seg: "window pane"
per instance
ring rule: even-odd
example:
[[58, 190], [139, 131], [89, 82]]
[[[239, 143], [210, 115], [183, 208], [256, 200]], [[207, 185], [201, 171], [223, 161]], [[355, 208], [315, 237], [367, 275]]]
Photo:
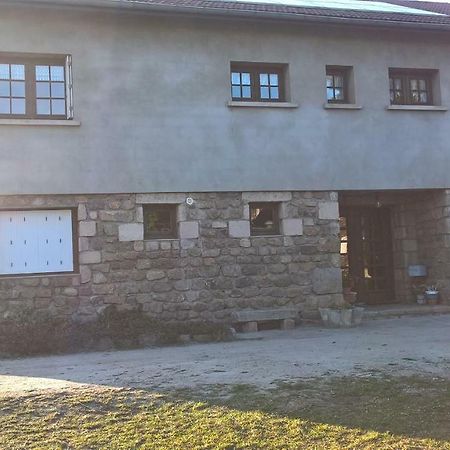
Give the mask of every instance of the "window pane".
[[419, 89], [422, 90], [426, 90], [426, 81], [424, 79], [420, 79], [419, 82]]
[[37, 82], [36, 85], [36, 96], [39, 98], [49, 98], [50, 96], [50, 83], [46, 82]]
[[335, 91], [335, 99], [338, 100], [343, 100], [344, 98], [343, 91], [344, 90], [340, 88], [336, 88]]
[[14, 81], [12, 82], [11, 83], [11, 96], [16, 97], [25, 97], [25, 82], [21, 81]]
[[241, 76], [241, 83], [244, 85], [249, 85], [251, 84], [250, 77], [250, 73], [242, 73]]
[[418, 88], [418, 80], [414, 79], [411, 79], [410, 82], [410, 86], [411, 90], [417, 90]]
[[241, 90], [240, 86], [232, 86], [232, 97], [235, 98], [240, 98], [241, 96]]
[[395, 78], [394, 81], [394, 85], [395, 89], [400, 90], [402, 89], [402, 83], [401, 79], [397, 78]]
[[49, 70], [49, 66], [36, 66], [36, 81], [49, 81], [50, 79]]
[[326, 79], [326, 83], [327, 87], [332, 87], [333, 85], [333, 76], [329, 75], [327, 75]]
[[11, 79], [18, 80], [25, 80], [25, 66], [23, 65], [13, 65], [15, 64], [11, 65]]
[[427, 103], [428, 101], [428, 96], [426, 92], [421, 92], [420, 95], [420, 102], [423, 103]]
[[176, 237], [176, 221], [175, 223], [176, 206], [172, 205], [164, 207], [155, 205], [154, 206], [146, 205], [144, 207], [144, 237], [147, 239], [154, 237]]
[[269, 88], [267, 87], [262, 86], [260, 89], [260, 93], [261, 99], [269, 99]]
[[412, 91], [411, 94], [411, 101], [414, 103], [418, 103], [419, 101], [419, 93], [416, 91]]
[[10, 99], [8, 98], [0, 98], [0, 114], [10, 114]]
[[251, 98], [251, 87], [249, 86], [243, 86], [242, 89], [242, 97], [245, 98]]
[[279, 230], [277, 213], [276, 212], [277, 204], [250, 204], [250, 212], [251, 230], [252, 234], [256, 235], [263, 234], [278, 234]]
[[58, 100], [53, 100], [51, 101], [52, 109], [52, 114], [55, 115], [64, 115], [66, 111], [65, 110], [65, 100], [56, 99]]
[[65, 84], [63, 83], [51, 83], [51, 96], [55, 98], [65, 98]]
[[270, 97], [273, 99], [278, 99], [279, 97], [279, 91], [278, 87], [271, 87], [270, 90]]
[[274, 86], [278, 86], [278, 75], [276, 74], [270, 74], [270, 85]]
[[328, 87], [330, 88], [327, 88], [327, 99], [329, 100], [333, 100], [334, 98], [334, 92], [332, 87]]
[[40, 115], [50, 115], [50, 100], [48, 100], [38, 99], [36, 103], [37, 110], [37, 114]]
[[51, 66], [50, 68], [51, 80], [53, 81], [57, 81], [64, 82], [64, 67], [62, 66]]
[[25, 114], [26, 110], [25, 101], [24, 97], [19, 99], [13, 98], [11, 101], [11, 110], [12, 114]]
[[263, 86], [268, 86], [269, 82], [269, 78], [268, 74], [266, 74], [262, 73], [261, 75], [260, 73], [260, 85]]
[[335, 75], [334, 78], [334, 82], [336, 87], [343, 87], [343, 85], [344, 81], [343, 76], [339, 75]]
[[231, 77], [231, 83], [236, 85], [240, 84], [240, 73], [236, 72], [232, 72]]
[[10, 95], [10, 82], [8, 81], [0, 81], [0, 96], [3, 97], [9, 97]]
[[10, 79], [9, 64], [0, 64], [0, 79], [1, 79], [5, 80]]

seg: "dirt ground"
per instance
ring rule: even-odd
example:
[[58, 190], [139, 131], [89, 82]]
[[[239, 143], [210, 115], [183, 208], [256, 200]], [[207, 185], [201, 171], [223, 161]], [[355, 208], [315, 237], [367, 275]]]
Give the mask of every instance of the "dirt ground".
[[441, 315], [368, 321], [358, 328], [333, 330], [310, 326], [302, 326], [290, 331], [267, 331], [245, 336], [245, 340], [222, 343], [200, 344], [126, 351], [102, 352], [8, 360], [0, 360], [0, 393], [25, 392], [75, 386], [81, 384], [137, 388], [166, 389], [197, 387], [207, 384], [250, 384], [262, 387], [268, 387], [277, 381], [322, 376], [343, 376], [382, 372], [388, 375], [428, 375], [450, 378], [450, 315]]

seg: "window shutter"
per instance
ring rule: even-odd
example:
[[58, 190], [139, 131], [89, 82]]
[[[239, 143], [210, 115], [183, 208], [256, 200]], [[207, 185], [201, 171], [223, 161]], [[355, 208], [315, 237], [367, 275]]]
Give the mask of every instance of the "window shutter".
[[71, 55], [67, 55], [65, 64], [66, 66], [66, 95], [67, 115], [67, 119], [73, 119], [74, 115], [73, 98], [73, 89], [72, 66], [72, 59]]

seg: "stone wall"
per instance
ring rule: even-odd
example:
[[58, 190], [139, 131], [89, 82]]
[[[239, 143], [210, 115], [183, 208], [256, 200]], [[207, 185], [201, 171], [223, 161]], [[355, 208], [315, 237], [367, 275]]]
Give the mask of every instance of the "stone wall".
[[[235, 310], [290, 306], [306, 314], [321, 306], [342, 302], [337, 194], [333, 192], [293, 192], [243, 193], [143, 194], [118, 195], [0, 196], [0, 209], [76, 208], [78, 228], [78, 266], [75, 274], [61, 275], [0, 277], [0, 318], [18, 310], [31, 309], [49, 312], [53, 315], [86, 320], [92, 319], [107, 305], [114, 304], [121, 308], [133, 308], [139, 305], [150, 315], [165, 320], [193, 320], [228, 321]], [[148, 203], [178, 203], [179, 239], [144, 241], [142, 205]], [[280, 201], [281, 236], [249, 237], [249, 201]], [[188, 206], [185, 200], [188, 195], [194, 199], [193, 206]]]

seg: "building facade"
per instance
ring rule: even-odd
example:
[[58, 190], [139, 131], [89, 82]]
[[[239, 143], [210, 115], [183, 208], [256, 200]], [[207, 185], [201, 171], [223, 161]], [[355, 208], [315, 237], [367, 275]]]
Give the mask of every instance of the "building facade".
[[448, 59], [450, 16], [388, 4], [372, 11], [270, 6], [256, 3], [166, 4], [159, 2], [62, 1], [0, 1], [0, 313], [4, 316], [24, 308], [89, 320], [110, 303], [126, 309], [140, 306], [150, 315], [169, 320], [229, 321], [233, 310], [295, 307], [304, 315], [316, 312], [318, 307], [342, 302], [344, 288], [353, 288], [361, 302], [372, 304], [414, 301], [416, 283], [438, 284], [444, 302], [450, 294], [448, 275], [450, 260], [450, 206], [449, 147], [450, 63]]

